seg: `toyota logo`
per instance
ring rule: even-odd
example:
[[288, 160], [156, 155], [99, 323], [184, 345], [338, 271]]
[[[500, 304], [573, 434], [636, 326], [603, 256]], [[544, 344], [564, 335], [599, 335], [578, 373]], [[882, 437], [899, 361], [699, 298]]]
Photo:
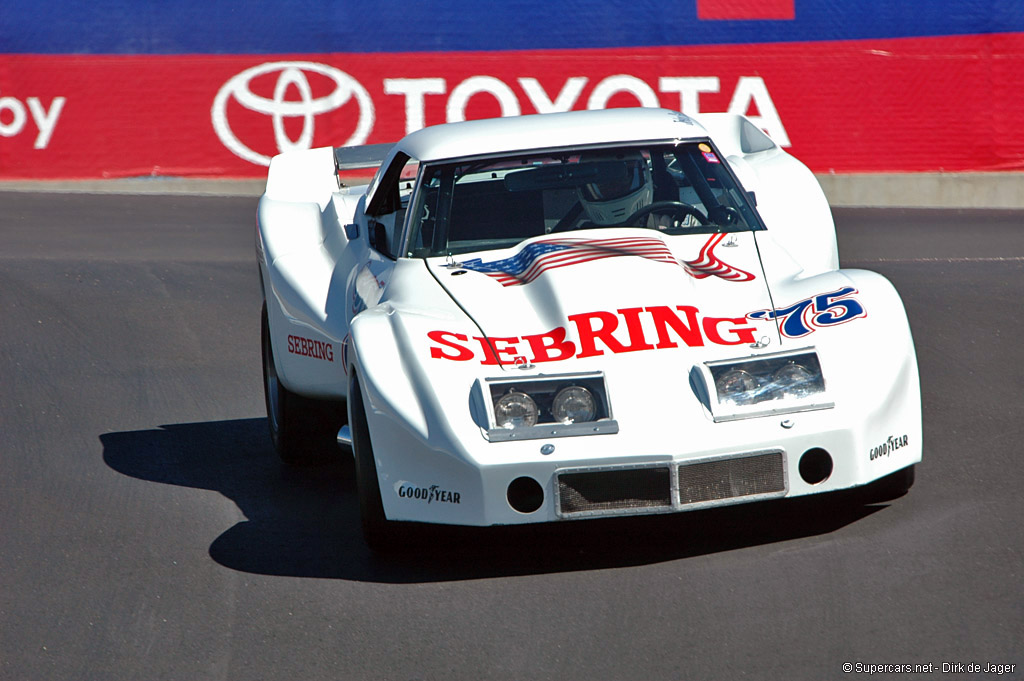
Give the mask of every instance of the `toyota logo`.
[[[349, 75], [333, 67], [318, 63], [297, 61], [265, 63], [245, 70], [228, 80], [219, 90], [214, 100], [211, 112], [213, 127], [223, 144], [233, 153], [246, 161], [265, 166], [269, 165], [271, 156], [260, 153], [241, 141], [228, 122], [228, 104], [234, 101], [246, 109], [270, 117], [274, 140], [278, 152], [310, 149], [313, 145], [316, 117], [340, 108], [354, 98], [359, 111], [355, 132], [341, 146], [364, 144], [374, 124], [374, 106], [369, 94], [361, 84]], [[272, 98], [253, 93], [252, 84], [255, 79], [274, 73], [278, 74]], [[314, 98], [308, 74], [324, 76], [333, 82], [334, 88], [328, 95]], [[289, 118], [301, 118], [301, 132], [295, 140], [290, 137], [284, 120]], [[299, 100], [285, 98], [289, 90], [297, 91]]]

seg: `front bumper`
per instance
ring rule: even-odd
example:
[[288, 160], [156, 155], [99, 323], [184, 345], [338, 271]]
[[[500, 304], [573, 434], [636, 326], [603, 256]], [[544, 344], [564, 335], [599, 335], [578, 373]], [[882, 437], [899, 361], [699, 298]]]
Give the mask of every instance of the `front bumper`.
[[371, 431], [382, 498], [387, 517], [392, 520], [480, 526], [548, 522], [595, 517], [667, 513], [777, 498], [819, 494], [865, 485], [922, 460], [920, 420], [909, 422], [896, 413], [897, 426], [881, 425], [883, 433], [837, 408], [781, 417], [768, 417], [708, 425], [716, 437], [686, 438], [683, 433], [663, 432], [657, 438], [639, 437], [628, 432], [544, 441], [474, 443], [473, 452], [453, 452], [450, 447], [432, 447], [395, 422]]

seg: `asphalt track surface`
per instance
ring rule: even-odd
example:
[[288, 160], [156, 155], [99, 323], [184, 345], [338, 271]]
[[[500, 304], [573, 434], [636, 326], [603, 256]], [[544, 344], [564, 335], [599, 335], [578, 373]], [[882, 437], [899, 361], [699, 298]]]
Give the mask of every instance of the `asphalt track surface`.
[[866, 505], [842, 501], [781, 502], [665, 517], [564, 524], [537, 530], [446, 535], [404, 557], [374, 557], [360, 541], [351, 463], [342, 460], [316, 468], [288, 469], [276, 460], [266, 432], [259, 359], [259, 290], [253, 244], [253, 198], [105, 196], [0, 192], [0, 680], [303, 679], [868, 679], [867, 672], [844, 673], [842, 664], [935, 664], [935, 672], [898, 678], [965, 678], [942, 670], [942, 664], [1016, 664], [1008, 678], [1021, 678], [1024, 665], [1024, 417], [1024, 212], [837, 209], [843, 266], [876, 269], [894, 281], [907, 306], [918, 350], [924, 400], [925, 456], [910, 494], [889, 503]]

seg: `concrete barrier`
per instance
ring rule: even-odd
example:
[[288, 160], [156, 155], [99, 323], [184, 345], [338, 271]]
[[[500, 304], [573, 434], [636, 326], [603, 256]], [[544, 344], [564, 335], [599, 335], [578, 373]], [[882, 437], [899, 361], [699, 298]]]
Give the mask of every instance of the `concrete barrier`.
[[[817, 175], [830, 204], [835, 207], [876, 207], [1024, 209], [1024, 172], [1002, 173], [880, 174], [821, 174]], [[233, 179], [147, 178], [109, 180], [51, 181], [0, 181], [0, 191], [86, 193], [153, 195], [179, 195], [260, 196], [265, 183], [263, 179]], [[347, 180], [349, 185], [360, 181]]]
[[1003, 173], [863, 174], [840, 175], [822, 174], [817, 175], [831, 206], [840, 207], [983, 208], [1024, 209], [1024, 172], [1007, 172]]

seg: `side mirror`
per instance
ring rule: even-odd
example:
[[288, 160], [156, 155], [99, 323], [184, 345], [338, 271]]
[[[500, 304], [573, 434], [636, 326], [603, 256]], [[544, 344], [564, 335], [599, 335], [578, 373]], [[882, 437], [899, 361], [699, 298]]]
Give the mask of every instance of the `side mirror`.
[[756, 193], [753, 191], [747, 191], [747, 196], [751, 204], [756, 208], [757, 204]]
[[344, 225], [344, 231], [347, 239], [350, 241], [357, 239], [359, 235], [359, 229], [358, 224], [354, 223]]

